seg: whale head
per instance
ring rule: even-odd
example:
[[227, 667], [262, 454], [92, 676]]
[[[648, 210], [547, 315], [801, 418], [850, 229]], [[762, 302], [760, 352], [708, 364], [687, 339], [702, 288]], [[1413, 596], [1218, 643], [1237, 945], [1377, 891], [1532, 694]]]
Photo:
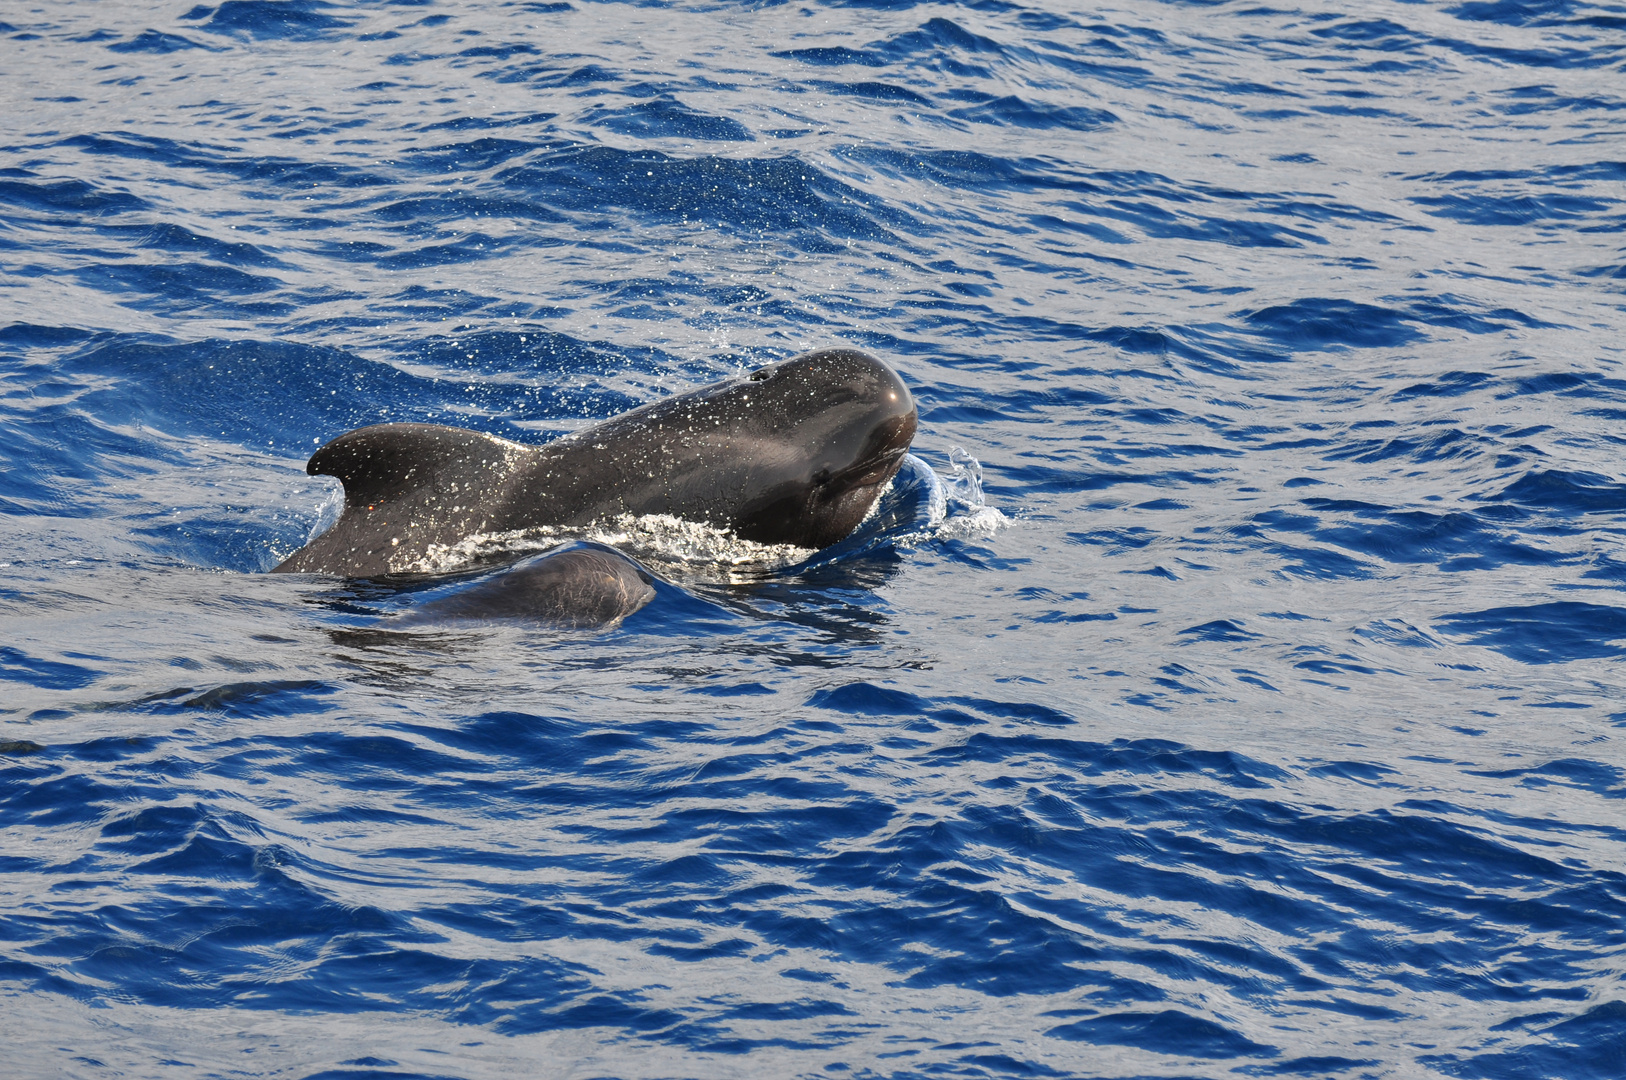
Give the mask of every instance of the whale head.
[[916, 406], [908, 389], [896, 372], [877, 358], [855, 349], [831, 348], [801, 354], [677, 400], [691, 403], [685, 417], [690, 431], [704, 431], [706, 414], [713, 417], [713, 444], [734, 462], [726, 469], [710, 463], [705, 485], [716, 494], [721, 473], [733, 488], [726, 511], [703, 515], [750, 541], [818, 548], [840, 541], [858, 525], [900, 466], [917, 428]]

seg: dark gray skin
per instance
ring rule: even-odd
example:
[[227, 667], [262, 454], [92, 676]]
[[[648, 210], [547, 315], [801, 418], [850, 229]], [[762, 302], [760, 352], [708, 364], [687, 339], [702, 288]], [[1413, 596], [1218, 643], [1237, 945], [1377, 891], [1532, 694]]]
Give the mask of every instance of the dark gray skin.
[[469, 430], [422, 424], [388, 424], [351, 431], [320, 448], [307, 464], [308, 474], [337, 476], [345, 486], [345, 506], [338, 523], [273, 570], [371, 578], [412, 569], [436, 546], [450, 546], [480, 534], [547, 526], [582, 526], [623, 514], [665, 514], [722, 528], [753, 542], [822, 548], [844, 537], [859, 523], [900, 465], [918, 424], [914, 403], [902, 380], [882, 361], [853, 349], [824, 349], [768, 365], [749, 374], [639, 408], [542, 446], [527, 446]]
[[604, 545], [578, 542], [526, 559], [471, 587], [422, 603], [391, 622], [396, 626], [410, 625], [502, 621], [528, 622], [564, 629], [609, 628], [646, 605], [655, 595], [652, 576], [633, 560]]

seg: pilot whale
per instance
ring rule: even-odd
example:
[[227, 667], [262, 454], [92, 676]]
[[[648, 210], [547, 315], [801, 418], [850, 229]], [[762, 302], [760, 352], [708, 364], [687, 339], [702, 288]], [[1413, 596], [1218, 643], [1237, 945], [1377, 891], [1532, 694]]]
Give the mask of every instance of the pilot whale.
[[655, 597], [654, 576], [633, 559], [605, 545], [577, 540], [521, 561], [476, 584], [417, 605], [390, 621], [389, 625], [398, 627], [473, 622], [518, 621], [562, 629], [609, 628], [643, 607]]
[[649, 404], [545, 444], [525, 445], [471, 430], [424, 424], [387, 424], [353, 430], [324, 445], [308, 460], [308, 474], [336, 476], [344, 486], [344, 508], [337, 522], [273, 570], [364, 578], [421, 570], [433, 554], [484, 534], [541, 527], [583, 526], [624, 515], [663, 514], [710, 525], [751, 541], [819, 549], [844, 538], [861, 521], [901, 463], [917, 427], [916, 407], [905, 384], [885, 362], [858, 350], [835, 348], [808, 352], [700, 389]]

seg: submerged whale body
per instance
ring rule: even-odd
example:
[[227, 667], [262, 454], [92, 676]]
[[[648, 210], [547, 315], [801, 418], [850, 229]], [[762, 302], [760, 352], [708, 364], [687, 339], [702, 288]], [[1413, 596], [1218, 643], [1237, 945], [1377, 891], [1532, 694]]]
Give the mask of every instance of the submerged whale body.
[[645, 606], [655, 595], [653, 576], [634, 560], [605, 545], [577, 541], [524, 560], [475, 585], [422, 603], [391, 621], [394, 626], [496, 621], [528, 622], [561, 629], [608, 628]]
[[916, 429], [915, 404], [899, 376], [881, 361], [857, 350], [825, 348], [768, 365], [748, 374], [650, 404], [537, 447], [463, 429], [423, 424], [383, 424], [348, 432], [319, 449], [307, 463], [308, 474], [336, 476], [344, 484], [345, 504], [338, 522], [273, 570], [370, 577], [423, 570], [433, 555], [484, 535], [547, 526], [582, 526], [621, 515], [664, 514], [710, 525], [751, 541], [819, 549], [842, 539], [860, 522], [899, 467]]

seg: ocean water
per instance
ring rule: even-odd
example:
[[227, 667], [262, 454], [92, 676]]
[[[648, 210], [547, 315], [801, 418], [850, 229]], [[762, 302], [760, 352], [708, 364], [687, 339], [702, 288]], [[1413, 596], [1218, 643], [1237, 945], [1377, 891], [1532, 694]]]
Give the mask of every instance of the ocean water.
[[[224, 0], [216, 3], [0, 3], [0, 1002], [8, 1077], [996, 1077], [1617, 1078], [1626, 1074], [1626, 335], [1626, 12], [1577, 0], [1327, 3], [828, 0], [821, 3]], [[612, 630], [573, 633], [522, 625], [393, 629], [409, 591], [263, 573], [335, 516], [335, 487], [302, 471], [316, 445], [365, 423], [426, 419], [534, 442], [781, 356], [833, 343], [867, 348], [899, 369], [921, 409], [914, 456], [861, 536], [809, 560], [750, 561], [718, 537], [607, 522], [663, 572], [657, 600]]]

